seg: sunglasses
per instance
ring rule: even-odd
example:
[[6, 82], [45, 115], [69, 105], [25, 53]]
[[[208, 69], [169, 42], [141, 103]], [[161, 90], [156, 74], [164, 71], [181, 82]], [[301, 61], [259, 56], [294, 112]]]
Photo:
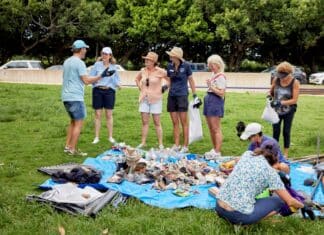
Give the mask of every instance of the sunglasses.
[[101, 52], [103, 53], [100, 54], [105, 55], [110, 55], [107, 53]]
[[149, 78], [147, 78], [146, 81], [146, 86], [149, 87]]

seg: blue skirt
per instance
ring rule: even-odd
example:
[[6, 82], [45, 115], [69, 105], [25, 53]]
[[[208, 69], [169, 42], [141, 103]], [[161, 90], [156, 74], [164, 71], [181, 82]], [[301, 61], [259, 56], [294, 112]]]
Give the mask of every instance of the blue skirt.
[[210, 116], [223, 117], [224, 115], [224, 99], [221, 97], [213, 93], [207, 93], [207, 94], [204, 98], [204, 107], [203, 114], [208, 117]]

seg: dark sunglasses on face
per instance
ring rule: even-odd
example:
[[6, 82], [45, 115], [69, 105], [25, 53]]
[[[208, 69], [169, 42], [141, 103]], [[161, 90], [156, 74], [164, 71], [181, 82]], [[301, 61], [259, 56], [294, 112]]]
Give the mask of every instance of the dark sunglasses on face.
[[147, 78], [146, 81], [146, 86], [149, 87], [149, 78]]
[[103, 53], [100, 54], [105, 55], [110, 55], [107, 53], [101, 52]]

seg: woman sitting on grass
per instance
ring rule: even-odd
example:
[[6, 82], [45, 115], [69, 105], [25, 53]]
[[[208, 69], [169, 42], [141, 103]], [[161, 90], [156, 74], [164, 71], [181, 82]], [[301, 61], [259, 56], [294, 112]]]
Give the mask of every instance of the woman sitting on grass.
[[[275, 169], [273, 168], [278, 162], [279, 146], [275, 140], [267, 140], [257, 149], [254, 152], [250, 151], [245, 152], [226, 181], [220, 189], [217, 199], [216, 211], [219, 216], [234, 224], [247, 225], [255, 223], [266, 217], [277, 214], [285, 204], [296, 209], [305, 207], [304, 205], [289, 194]], [[261, 193], [268, 188], [277, 195], [259, 199], [254, 199]]]

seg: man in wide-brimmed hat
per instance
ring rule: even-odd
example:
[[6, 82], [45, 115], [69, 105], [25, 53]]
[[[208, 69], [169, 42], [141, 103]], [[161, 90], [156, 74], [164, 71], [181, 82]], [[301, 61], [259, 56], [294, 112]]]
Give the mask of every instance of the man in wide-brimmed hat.
[[[172, 120], [173, 126], [174, 143], [173, 150], [184, 152], [182, 153], [188, 152], [189, 134], [189, 128], [187, 115], [188, 107], [188, 81], [189, 83], [194, 97], [196, 97], [196, 93], [195, 84], [190, 66], [183, 58], [183, 50], [178, 47], [173, 47], [171, 51], [165, 51], [170, 57], [171, 62], [167, 65], [167, 74], [170, 79], [170, 89], [168, 97], [167, 106], [167, 110], [170, 114]], [[183, 145], [181, 149], [180, 145], [180, 129], [179, 122], [181, 122], [183, 133]]]

